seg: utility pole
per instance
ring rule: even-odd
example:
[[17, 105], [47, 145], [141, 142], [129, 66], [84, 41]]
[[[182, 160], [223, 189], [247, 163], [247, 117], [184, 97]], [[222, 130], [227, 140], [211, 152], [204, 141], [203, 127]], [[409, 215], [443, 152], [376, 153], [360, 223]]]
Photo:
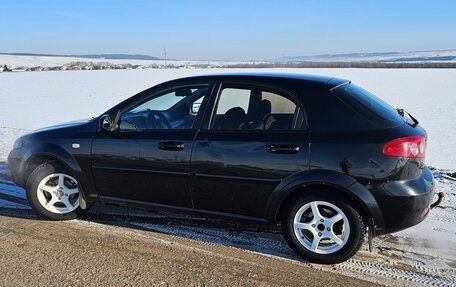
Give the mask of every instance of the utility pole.
[[167, 67], [167, 54], [166, 49], [165, 47], [163, 51], [165, 63], [165, 67]]

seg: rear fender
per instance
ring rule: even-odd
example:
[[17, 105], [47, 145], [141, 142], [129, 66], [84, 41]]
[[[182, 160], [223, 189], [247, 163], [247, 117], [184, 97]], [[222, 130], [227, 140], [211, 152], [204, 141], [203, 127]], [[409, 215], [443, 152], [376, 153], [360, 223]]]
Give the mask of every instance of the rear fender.
[[265, 216], [268, 221], [273, 222], [277, 221], [278, 212], [281, 205], [294, 191], [311, 186], [328, 186], [340, 190], [350, 196], [357, 202], [368, 217], [373, 219], [375, 224], [375, 229], [379, 230], [383, 228], [383, 216], [377, 202], [371, 193], [362, 185], [350, 176], [343, 173], [326, 170], [311, 170], [310, 172], [305, 171], [297, 173], [288, 177], [278, 185], [268, 199]]

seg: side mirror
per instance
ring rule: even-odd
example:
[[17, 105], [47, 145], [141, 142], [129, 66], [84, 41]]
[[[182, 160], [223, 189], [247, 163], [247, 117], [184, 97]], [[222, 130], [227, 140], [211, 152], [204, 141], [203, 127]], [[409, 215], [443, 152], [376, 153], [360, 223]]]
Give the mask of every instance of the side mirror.
[[106, 131], [112, 131], [114, 126], [114, 124], [110, 116], [111, 115], [102, 115], [99, 120], [99, 127]]

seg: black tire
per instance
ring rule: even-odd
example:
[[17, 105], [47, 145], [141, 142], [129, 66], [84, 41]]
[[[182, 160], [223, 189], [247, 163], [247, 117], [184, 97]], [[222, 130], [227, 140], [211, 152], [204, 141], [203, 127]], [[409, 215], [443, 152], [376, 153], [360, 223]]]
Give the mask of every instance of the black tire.
[[[65, 214], [59, 214], [51, 212], [45, 209], [41, 204], [38, 199], [37, 191], [39, 183], [46, 177], [52, 174], [57, 173], [63, 173], [71, 176], [71, 174], [66, 167], [59, 163], [58, 161], [53, 160], [44, 163], [35, 168], [28, 178], [26, 185], [26, 194], [28, 202], [32, 209], [41, 216], [49, 220], [68, 220], [75, 219], [85, 212], [79, 207], [73, 211]], [[81, 196], [81, 192], [80, 190], [79, 196]]]
[[[336, 264], [347, 260], [353, 256], [359, 250], [363, 243], [366, 230], [365, 224], [358, 207], [354, 202], [339, 192], [328, 189], [319, 188], [312, 190], [304, 191], [287, 201], [282, 213], [282, 228], [283, 234], [287, 242], [294, 252], [307, 261], [322, 264]], [[294, 218], [301, 207], [312, 201], [323, 201], [328, 202], [336, 206], [344, 213], [348, 220], [350, 226], [350, 230], [348, 240], [339, 251], [329, 254], [322, 254], [314, 252], [308, 249], [301, 244], [297, 238], [295, 233], [293, 224]]]

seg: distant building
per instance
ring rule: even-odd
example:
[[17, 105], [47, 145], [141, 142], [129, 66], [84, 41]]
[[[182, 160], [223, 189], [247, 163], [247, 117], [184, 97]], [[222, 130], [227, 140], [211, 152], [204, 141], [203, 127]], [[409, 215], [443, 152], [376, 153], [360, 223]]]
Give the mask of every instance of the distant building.
[[11, 70], [14, 72], [23, 72], [27, 71], [27, 68], [25, 67], [18, 67]]
[[3, 68], [3, 72], [10, 72], [13, 70], [11, 68], [6, 65], [4, 65]]
[[142, 65], [133, 65], [132, 68], [135, 69], [145, 69], [146, 67]]
[[82, 70], [83, 66], [78, 64], [74, 65], [73, 65], [69, 67], [69, 69], [74, 70]]
[[44, 67], [40, 66], [36, 66], [38, 67], [34, 67], [30, 68], [30, 71], [43, 71], [44, 69]]

